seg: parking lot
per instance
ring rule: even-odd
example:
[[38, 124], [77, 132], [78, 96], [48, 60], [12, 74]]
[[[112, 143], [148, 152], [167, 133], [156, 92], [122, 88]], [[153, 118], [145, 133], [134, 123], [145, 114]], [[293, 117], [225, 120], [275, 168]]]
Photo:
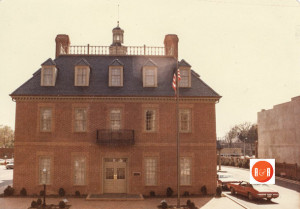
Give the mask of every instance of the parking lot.
[[13, 169], [5, 169], [7, 168], [3, 165], [0, 165], [0, 193], [3, 193], [4, 189], [9, 185], [12, 185], [13, 173]]

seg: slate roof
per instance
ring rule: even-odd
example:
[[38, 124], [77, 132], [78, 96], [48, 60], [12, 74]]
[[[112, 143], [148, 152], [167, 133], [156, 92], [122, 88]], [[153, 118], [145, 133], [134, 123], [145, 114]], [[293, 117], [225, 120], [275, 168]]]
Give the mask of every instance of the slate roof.
[[[157, 72], [158, 76], [157, 81], [158, 87], [143, 87], [142, 70], [144, 64], [148, 62], [150, 57], [146, 56], [109, 56], [105, 55], [93, 56], [78, 56], [67, 55], [63, 56], [60, 56], [54, 60], [57, 69], [57, 78], [55, 86], [40, 86], [41, 74], [41, 69], [34, 73], [32, 78], [31, 78], [12, 93], [11, 96], [84, 96], [138, 96], [142, 97], [147, 96], [174, 96], [174, 92], [171, 85], [172, 83], [173, 73], [176, 68], [176, 59], [172, 57], [151, 57], [151, 61], [157, 65]], [[189, 97], [211, 97], [220, 98], [220, 95], [218, 94], [204, 82], [200, 78], [194, 71], [191, 75], [192, 88], [180, 88], [180, 96]], [[81, 61], [84, 57], [84, 62], [88, 63], [90, 67], [90, 77], [89, 86], [74, 86], [74, 68], [77, 63]], [[116, 59], [123, 64], [123, 87], [109, 87], [108, 83], [109, 71], [108, 73], [109, 65], [115, 61]]]

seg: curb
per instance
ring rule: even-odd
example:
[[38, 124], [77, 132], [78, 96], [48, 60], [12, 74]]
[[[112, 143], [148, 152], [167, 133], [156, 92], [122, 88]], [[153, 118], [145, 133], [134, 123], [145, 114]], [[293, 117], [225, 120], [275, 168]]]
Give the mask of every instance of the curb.
[[246, 209], [251, 209], [241, 203], [235, 200], [226, 194], [224, 194], [225, 196], [226, 197], [236, 203], [242, 207]]

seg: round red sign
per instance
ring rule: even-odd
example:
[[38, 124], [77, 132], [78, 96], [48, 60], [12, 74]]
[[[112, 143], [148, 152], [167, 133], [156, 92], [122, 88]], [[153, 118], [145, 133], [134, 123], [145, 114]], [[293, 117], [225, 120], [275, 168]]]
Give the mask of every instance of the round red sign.
[[256, 181], [261, 182], [263, 183], [268, 181], [272, 178], [273, 174], [273, 168], [271, 164], [269, 162], [265, 161], [259, 161], [255, 163], [252, 168], [252, 176]]

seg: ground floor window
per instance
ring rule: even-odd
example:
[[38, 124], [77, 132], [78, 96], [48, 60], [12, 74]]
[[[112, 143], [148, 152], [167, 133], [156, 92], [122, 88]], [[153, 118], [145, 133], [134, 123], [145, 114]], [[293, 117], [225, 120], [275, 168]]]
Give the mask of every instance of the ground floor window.
[[157, 158], [152, 158], [148, 157], [150, 158], [145, 158], [145, 172], [146, 174], [145, 179], [145, 183], [147, 186], [156, 185], [157, 185]]
[[50, 183], [51, 175], [50, 177], [51, 171], [51, 158], [46, 156], [43, 156], [39, 158], [39, 184], [50, 184]]
[[85, 185], [86, 177], [86, 161], [85, 157], [76, 157], [74, 160], [74, 185]]
[[180, 184], [183, 185], [191, 185], [191, 158], [183, 157], [181, 158], [180, 159]]

